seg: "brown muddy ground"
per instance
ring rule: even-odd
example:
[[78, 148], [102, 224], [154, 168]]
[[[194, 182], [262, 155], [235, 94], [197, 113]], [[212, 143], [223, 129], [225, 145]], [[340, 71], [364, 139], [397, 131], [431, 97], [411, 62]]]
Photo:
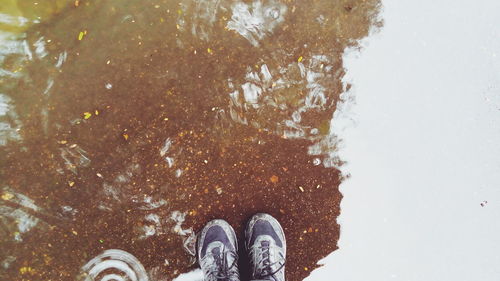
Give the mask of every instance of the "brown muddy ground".
[[[338, 189], [342, 178], [337, 167], [342, 163], [335, 155], [337, 138], [328, 130], [341, 93], [349, 87], [341, 81], [343, 74], [342, 56], [346, 47], [352, 47], [378, 25], [379, 0], [297, 1], [128, 1], [71, 1], [64, 9], [54, 4], [44, 10], [45, 20], [24, 30], [6, 25], [1, 28], [10, 32], [2, 53], [1, 95], [7, 111], [0, 120], [9, 126], [0, 133], [1, 198], [0, 203], [0, 280], [74, 280], [88, 261], [107, 249], [121, 249], [134, 255], [144, 266], [151, 280], [168, 280], [196, 266], [191, 252], [194, 234], [211, 218], [227, 219], [241, 235], [246, 219], [256, 212], [267, 212], [278, 218], [285, 230], [288, 244], [287, 277], [289, 281], [300, 281], [317, 267], [317, 262], [337, 248], [339, 226], [336, 221], [342, 196]], [[34, 1], [19, 1], [18, 6], [28, 19], [41, 10]], [[117, 272], [111, 268], [106, 273]]]

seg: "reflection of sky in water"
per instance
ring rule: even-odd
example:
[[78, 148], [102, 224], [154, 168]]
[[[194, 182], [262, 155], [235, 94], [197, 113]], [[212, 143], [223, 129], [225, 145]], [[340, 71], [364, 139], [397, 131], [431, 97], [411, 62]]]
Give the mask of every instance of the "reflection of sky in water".
[[20, 141], [21, 137], [19, 131], [21, 127], [21, 123], [15, 111], [14, 107], [11, 102], [11, 100], [7, 95], [0, 94], [0, 146], [5, 146], [8, 141]]
[[[314, 3], [267, 1], [240, 2], [228, 1], [188, 1], [129, 1], [52, 1], [31, 7], [22, 1], [6, 10], [0, 10], [0, 63], [0, 139], [2, 174], [1, 228], [5, 252], [0, 255], [5, 271], [0, 277], [28, 276], [44, 280], [56, 277], [71, 280], [85, 263], [89, 262], [83, 270], [92, 275], [111, 266], [128, 276], [135, 275], [140, 281], [143, 270], [154, 280], [170, 280], [194, 264], [195, 231], [209, 219], [223, 215], [232, 223], [240, 223], [255, 211], [267, 211], [277, 216], [284, 225], [293, 255], [288, 262], [289, 280], [299, 280], [317, 266], [316, 261], [335, 249], [340, 229], [336, 221], [341, 196], [337, 188], [341, 178], [338, 168], [341, 163], [335, 151], [338, 140], [329, 127], [337, 105], [344, 103], [339, 95], [349, 87], [341, 81], [344, 74], [342, 55], [345, 48], [354, 46], [376, 23], [379, 1], [321, 1]], [[23, 250], [10, 246], [12, 242], [25, 244]], [[107, 270], [108, 278], [115, 277], [116, 272]], [[108, 249], [125, 249], [129, 254]], [[323, 241], [321, 248], [313, 245]]]
[[[353, 175], [339, 187], [344, 195], [341, 215], [338, 219], [342, 227], [339, 249], [323, 260], [327, 265], [316, 271], [306, 280], [323, 281], [336, 280], [371, 281], [403, 280], [496, 280], [500, 274], [499, 238], [500, 198], [500, 111], [497, 105], [500, 100], [500, 62], [497, 57], [500, 46], [500, 19], [497, 15], [500, 2], [487, 0], [478, 5], [468, 2], [444, 1], [384, 1], [384, 28], [381, 33], [367, 39], [366, 49], [359, 55], [356, 51], [343, 60], [348, 73], [345, 79], [354, 81], [355, 104], [352, 109], [357, 125], [343, 131], [344, 147], [339, 151], [348, 164], [341, 168]], [[353, 115], [349, 114], [345, 123], [352, 123]], [[356, 270], [359, 266], [363, 264], [363, 270]]]

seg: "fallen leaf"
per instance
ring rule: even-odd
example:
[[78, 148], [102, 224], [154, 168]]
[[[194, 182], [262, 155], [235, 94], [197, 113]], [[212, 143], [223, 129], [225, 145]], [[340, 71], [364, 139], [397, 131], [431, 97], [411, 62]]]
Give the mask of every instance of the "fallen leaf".
[[273, 183], [277, 183], [279, 181], [279, 177], [275, 175], [274, 175], [270, 177], [270, 181]]
[[24, 266], [26, 267], [21, 267], [19, 270], [20, 273], [23, 274], [29, 273], [30, 274], [34, 274], [34, 271], [36, 271], [32, 268], [28, 266]]
[[4, 200], [6, 200], [6, 201], [11, 199], [15, 196], [13, 194], [9, 193], [6, 193], [2, 194], [1, 198]]
[[84, 112], [84, 119], [86, 120], [88, 119], [93, 115], [89, 112]]

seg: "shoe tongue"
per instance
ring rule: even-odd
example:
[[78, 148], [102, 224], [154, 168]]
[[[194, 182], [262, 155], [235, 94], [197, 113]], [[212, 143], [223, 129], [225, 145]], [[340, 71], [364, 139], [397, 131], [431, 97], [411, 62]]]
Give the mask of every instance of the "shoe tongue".
[[270, 250], [270, 242], [268, 241], [261, 241], [261, 247], [264, 248], [263, 256], [262, 256], [264, 260], [264, 266], [267, 267], [263, 270], [270, 270], [270, 268], [266, 268], [270, 265], [271, 261]]

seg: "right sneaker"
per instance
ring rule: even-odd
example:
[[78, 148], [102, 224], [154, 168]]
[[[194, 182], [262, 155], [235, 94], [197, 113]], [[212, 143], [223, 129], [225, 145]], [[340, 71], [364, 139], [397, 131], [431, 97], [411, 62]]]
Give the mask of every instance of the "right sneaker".
[[253, 216], [248, 223], [245, 233], [245, 245], [248, 253], [251, 266], [252, 276], [252, 280], [260, 280], [285, 281], [286, 242], [284, 232], [281, 226], [277, 220], [269, 214], [260, 213]]
[[235, 233], [232, 227], [224, 220], [212, 220], [203, 229], [198, 236], [197, 251], [199, 263], [204, 275], [204, 281], [239, 281], [238, 260], [238, 246]]

